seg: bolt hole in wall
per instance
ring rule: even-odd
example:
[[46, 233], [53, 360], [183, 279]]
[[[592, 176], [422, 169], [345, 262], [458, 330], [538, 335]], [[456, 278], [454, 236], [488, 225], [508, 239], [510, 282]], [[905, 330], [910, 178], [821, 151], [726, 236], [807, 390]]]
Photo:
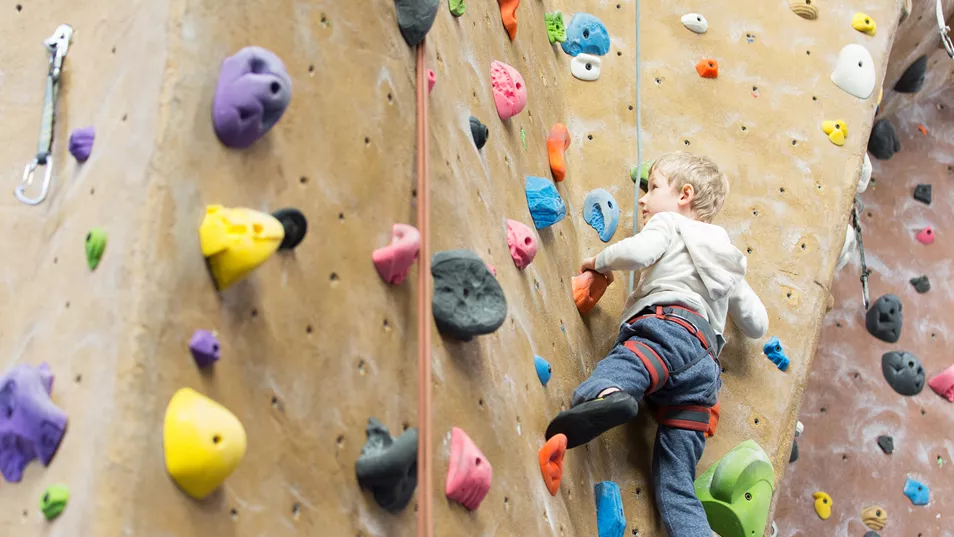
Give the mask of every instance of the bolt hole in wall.
[[238, 513], [237, 509], [233, 508], [230, 511], [230, 515], [233, 521], [237, 521], [238, 517]]
[[17, 4], [16, 6], [16, 10], [19, 12], [22, 11], [22, 6], [21, 4]]
[[300, 515], [301, 509], [300, 504], [296, 503], [293, 504], [292, 509], [292, 516], [293, 520], [297, 520], [296, 521], [300, 519]]

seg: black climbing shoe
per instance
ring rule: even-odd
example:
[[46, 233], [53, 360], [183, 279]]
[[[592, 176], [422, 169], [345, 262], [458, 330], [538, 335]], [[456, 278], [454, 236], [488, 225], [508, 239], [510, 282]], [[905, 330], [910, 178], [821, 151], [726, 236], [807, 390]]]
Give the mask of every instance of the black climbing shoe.
[[605, 397], [584, 402], [566, 411], [560, 412], [551, 422], [547, 429], [545, 436], [549, 439], [557, 434], [564, 434], [567, 438], [567, 448], [570, 449], [589, 442], [604, 432], [623, 424], [635, 418], [638, 412], [638, 402], [629, 394], [619, 391]]

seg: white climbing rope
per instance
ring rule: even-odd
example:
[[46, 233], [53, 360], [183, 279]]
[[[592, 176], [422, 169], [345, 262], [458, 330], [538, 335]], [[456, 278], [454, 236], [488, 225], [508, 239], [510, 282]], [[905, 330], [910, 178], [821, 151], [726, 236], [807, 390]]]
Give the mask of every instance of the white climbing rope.
[[[637, 139], [637, 165], [641, 173], [642, 167], [641, 136], [642, 131], [641, 126], [640, 80], [641, 76], [640, 67], [640, 0], [635, 0], [635, 21], [636, 57], [636, 115], [637, 131], [636, 135]], [[633, 234], [635, 236], [639, 230], [639, 214], [638, 205], [640, 193], [640, 181], [638, 178], [634, 183]], [[632, 294], [635, 282], [635, 270], [629, 273], [627, 294]]]

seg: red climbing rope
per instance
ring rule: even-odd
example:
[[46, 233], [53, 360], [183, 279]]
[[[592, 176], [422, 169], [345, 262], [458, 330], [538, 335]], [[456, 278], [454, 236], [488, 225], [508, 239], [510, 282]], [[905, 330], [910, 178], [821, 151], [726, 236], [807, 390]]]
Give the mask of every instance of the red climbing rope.
[[417, 201], [418, 225], [421, 236], [418, 279], [418, 421], [419, 434], [418, 455], [418, 537], [433, 537], [432, 490], [431, 421], [431, 320], [429, 230], [429, 167], [428, 162], [429, 146], [427, 85], [425, 63], [425, 43], [423, 40], [417, 48]]

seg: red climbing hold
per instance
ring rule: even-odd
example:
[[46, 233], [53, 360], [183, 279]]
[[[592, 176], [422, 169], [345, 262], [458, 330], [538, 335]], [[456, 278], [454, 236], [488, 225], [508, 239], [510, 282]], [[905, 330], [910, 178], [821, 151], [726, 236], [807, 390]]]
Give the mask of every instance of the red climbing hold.
[[563, 434], [556, 434], [547, 441], [538, 453], [538, 457], [541, 471], [546, 487], [552, 496], [556, 496], [559, 489], [563, 471], [563, 463], [567, 445], [567, 437]]
[[404, 281], [411, 267], [418, 257], [420, 246], [420, 233], [415, 227], [404, 224], [394, 224], [392, 230], [392, 239], [390, 245], [376, 250], [372, 253], [372, 259], [379, 274], [385, 282], [397, 285]]
[[954, 402], [954, 364], [929, 380], [928, 384], [937, 394], [945, 398], [950, 402]]
[[697, 63], [696, 68], [699, 75], [704, 78], [711, 78], [713, 79], [718, 77], [718, 62], [713, 59], [703, 59]]
[[445, 493], [447, 497], [460, 503], [470, 510], [476, 510], [490, 489], [492, 477], [492, 466], [481, 451], [461, 428], [453, 427], [451, 434], [450, 458]]
[[574, 301], [581, 315], [585, 315], [593, 308], [603, 295], [609, 283], [606, 277], [602, 274], [591, 270], [587, 270], [573, 278], [572, 282]]
[[499, 5], [501, 12], [501, 16], [503, 24], [508, 33], [509, 36], [512, 42], [516, 38], [518, 24], [516, 18], [516, 10], [520, 4], [520, 0], [498, 0]]
[[553, 176], [555, 182], [562, 182], [565, 178], [566, 171], [565, 156], [565, 150], [569, 147], [571, 140], [567, 127], [562, 123], [556, 123], [550, 131], [547, 141], [547, 147], [550, 165]]
[[427, 76], [428, 94], [432, 91], [435, 85], [437, 80], [434, 71], [429, 69], [426, 74]]
[[916, 237], [919, 242], [926, 245], [933, 244], [935, 237], [935, 235], [931, 226], [927, 226], [919, 232]]

